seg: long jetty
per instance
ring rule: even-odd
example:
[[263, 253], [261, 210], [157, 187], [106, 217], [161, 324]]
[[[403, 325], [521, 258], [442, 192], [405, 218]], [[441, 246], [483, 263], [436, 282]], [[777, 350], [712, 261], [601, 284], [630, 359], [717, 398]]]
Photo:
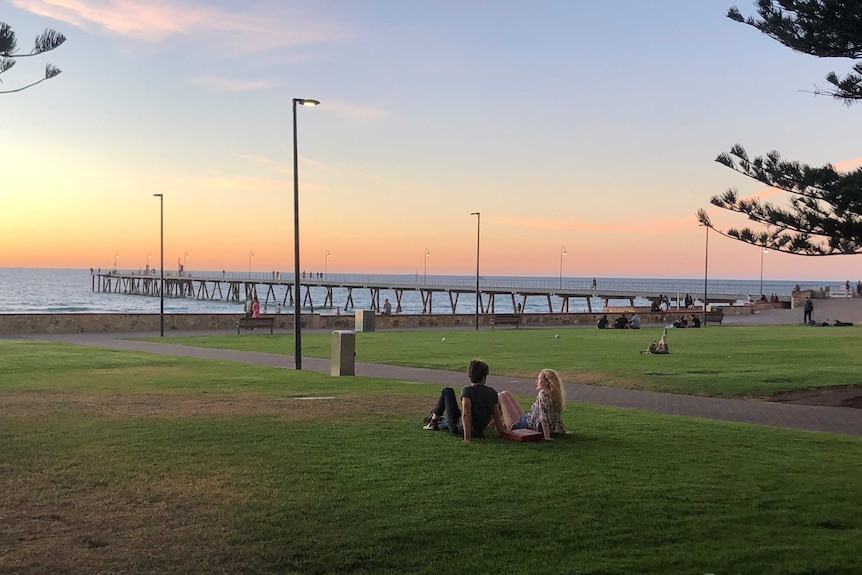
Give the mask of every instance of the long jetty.
[[[190, 298], [239, 302], [256, 295], [260, 301], [278, 303], [285, 307], [294, 307], [298, 296], [302, 297], [301, 307], [308, 309], [342, 309], [346, 311], [354, 308], [354, 291], [368, 290], [372, 309], [379, 312], [381, 293], [389, 291], [394, 294], [396, 313], [402, 311], [402, 297], [407, 291], [420, 292], [423, 314], [432, 314], [435, 294], [448, 300], [449, 312], [456, 314], [460, 296], [475, 296], [477, 289], [475, 280], [454, 278], [416, 278], [416, 282], [402, 281], [387, 281], [379, 276], [363, 276], [311, 274], [301, 279], [299, 287], [300, 293], [296, 294], [293, 278], [277, 274], [224, 272], [220, 273], [196, 274], [173, 272], [164, 276], [164, 296], [172, 298]], [[637, 298], [654, 301], [663, 295], [678, 306], [683, 305], [682, 298], [689, 293], [698, 300], [698, 294], [678, 291], [679, 286], [672, 283], [633, 284], [579, 285], [584, 280], [555, 282], [547, 279], [479, 278], [479, 311], [483, 314], [501, 312], [519, 312], [525, 309], [529, 298], [546, 300], [548, 313], [570, 313], [570, 300], [584, 300], [586, 309], [592, 314], [592, 299], [600, 299], [605, 307], [615, 301], [626, 302], [633, 307]], [[154, 271], [138, 271], [92, 270], [92, 291], [132, 295], [161, 296], [161, 277]], [[738, 287], [717, 283], [707, 295], [708, 303], [732, 304], [745, 298], [746, 294], [738, 293]], [[311, 288], [323, 288], [323, 300], [317, 303], [313, 300]], [[335, 304], [335, 290], [343, 290], [343, 300]]]

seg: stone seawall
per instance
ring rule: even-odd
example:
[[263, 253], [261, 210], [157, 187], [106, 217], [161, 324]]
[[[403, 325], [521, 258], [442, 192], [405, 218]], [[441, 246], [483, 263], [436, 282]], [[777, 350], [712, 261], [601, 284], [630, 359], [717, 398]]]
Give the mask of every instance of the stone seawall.
[[[158, 332], [160, 328], [160, 314], [93, 314], [0, 314], [0, 334], [13, 335], [76, 333], [147, 333]], [[467, 328], [474, 326], [475, 314], [452, 314], [416, 315], [400, 314], [391, 316], [379, 315], [375, 317], [375, 327], [380, 330], [394, 329], [462, 327]], [[234, 314], [165, 314], [165, 332], [196, 331], [226, 331], [235, 330], [238, 316]], [[527, 327], [584, 326], [593, 327], [602, 314], [588, 313], [537, 313], [523, 314], [521, 326]], [[302, 314], [303, 328], [326, 330], [353, 330], [356, 326], [355, 316], [349, 314], [339, 315]], [[665, 313], [640, 313], [643, 324], [665, 325], [673, 321], [678, 314], [673, 311]], [[269, 316], [275, 318], [275, 330], [293, 330], [293, 314], [281, 314]], [[487, 315], [480, 315], [480, 326], [489, 327]], [[611, 320], [620, 313], [607, 312]]]

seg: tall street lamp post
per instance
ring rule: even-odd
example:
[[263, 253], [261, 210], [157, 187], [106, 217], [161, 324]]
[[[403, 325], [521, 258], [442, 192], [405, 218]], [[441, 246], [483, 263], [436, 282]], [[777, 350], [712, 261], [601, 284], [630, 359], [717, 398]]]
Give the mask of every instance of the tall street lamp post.
[[425, 257], [423, 258], [424, 262], [424, 266], [423, 283], [427, 284], [427, 265], [428, 257], [430, 257], [430, 251], [427, 247], [425, 250]]
[[324, 265], [325, 263], [324, 279], [327, 279], [328, 273], [328, 260], [331, 256], [331, 252], [330, 250], [326, 250], [325, 252], [325, 256]]
[[248, 264], [248, 268], [249, 278], [251, 277], [252, 259], [254, 255], [254, 254], [253, 250], [250, 250], [249, 253]]
[[761, 251], [760, 266], [760, 294], [762, 295], [764, 294], [763, 289], [763, 273], [764, 257], [763, 259], [764, 254], [768, 253], [768, 249], [763, 248]]
[[704, 288], [702, 325], [706, 328], [706, 318], [708, 299], [708, 249], [709, 227], [710, 226], [704, 225], [706, 231], [705, 244], [705, 252], [704, 275]]
[[152, 195], [155, 197], [160, 198], [160, 286], [159, 290], [160, 296], [160, 336], [164, 338], [164, 223], [163, 194], [160, 193]]
[[117, 270], [117, 262], [119, 257], [118, 253], [115, 252], [114, 273], [115, 272], [116, 274]]
[[476, 298], [475, 321], [475, 329], [479, 330], [480, 289], [480, 227], [481, 217], [480, 212], [474, 212], [469, 215], [473, 215], [477, 216], [477, 237], [476, 260]]
[[146, 269], [148, 273], [150, 269], [151, 257], [151, 252], [148, 252], [147, 257], [147, 264]]
[[297, 116], [297, 105], [308, 106], [317, 106], [321, 102], [311, 99], [293, 98], [293, 149], [294, 195], [294, 286], [295, 291], [294, 320], [295, 348], [295, 370], [302, 370], [301, 343], [301, 317], [300, 294], [300, 239], [299, 216], [299, 192], [298, 159]]
[[187, 262], [189, 255], [188, 251], [185, 251], [184, 254], [184, 261], [183, 270], [185, 274], [187, 271]]
[[562, 288], [563, 266], [563, 256], [566, 256], [567, 254], [566, 246], [564, 244], [562, 247], [561, 245], [560, 262], [560, 286], [559, 284], [560, 289]]

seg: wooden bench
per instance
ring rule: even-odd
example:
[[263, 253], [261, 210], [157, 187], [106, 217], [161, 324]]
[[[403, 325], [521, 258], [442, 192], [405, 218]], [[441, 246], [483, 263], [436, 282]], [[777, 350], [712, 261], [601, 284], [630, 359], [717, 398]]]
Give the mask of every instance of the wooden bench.
[[514, 313], [512, 314], [494, 314], [490, 316], [489, 323], [493, 328], [496, 325], [513, 325], [519, 327], [521, 319], [521, 314]]
[[711, 322], [714, 323], [718, 322], [720, 326], [724, 317], [724, 313], [720, 311], [709, 311], [705, 313], [704, 319], [707, 323]]
[[241, 329], [253, 329], [257, 327], [265, 328], [269, 326], [271, 334], [274, 333], [274, 317], [259, 317], [255, 318], [251, 317], [240, 317], [236, 324], [238, 336]]

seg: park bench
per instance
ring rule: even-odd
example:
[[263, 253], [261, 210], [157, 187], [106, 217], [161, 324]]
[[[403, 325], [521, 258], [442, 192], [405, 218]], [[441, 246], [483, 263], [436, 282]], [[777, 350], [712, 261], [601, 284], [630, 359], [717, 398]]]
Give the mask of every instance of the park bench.
[[490, 316], [489, 323], [493, 328], [496, 325], [512, 325], [519, 327], [521, 319], [521, 314], [514, 313], [510, 314], [494, 314]]
[[255, 318], [251, 317], [240, 317], [236, 324], [238, 336], [241, 329], [253, 329], [257, 327], [266, 328], [266, 327], [270, 328], [270, 332], [274, 334], [274, 325], [275, 317], [259, 317]]
[[720, 326], [724, 317], [724, 313], [721, 311], [706, 311], [704, 318], [707, 323], [711, 322], [714, 323], [718, 323]]

